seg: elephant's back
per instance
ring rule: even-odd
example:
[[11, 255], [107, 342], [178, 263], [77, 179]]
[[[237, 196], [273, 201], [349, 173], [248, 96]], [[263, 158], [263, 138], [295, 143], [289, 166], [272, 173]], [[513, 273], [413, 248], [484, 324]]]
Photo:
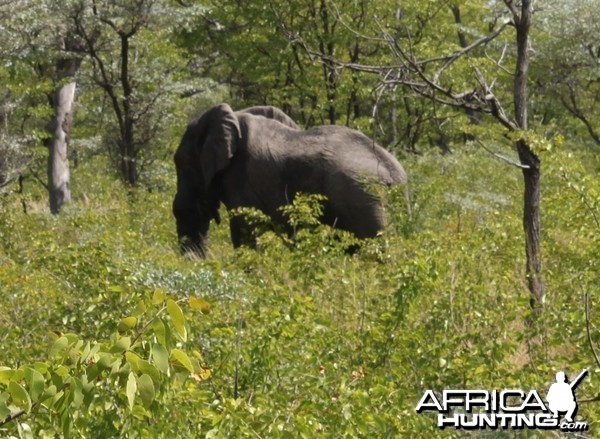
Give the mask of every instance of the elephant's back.
[[407, 175], [404, 169], [397, 159], [389, 152], [379, 145], [372, 139], [357, 130], [341, 126], [329, 125], [316, 127], [303, 132], [293, 133], [297, 136], [305, 136], [307, 150], [300, 152], [304, 155], [312, 156], [329, 163], [336, 172], [343, 171], [354, 177], [361, 175], [365, 177], [376, 177], [383, 183], [388, 185], [397, 184], [405, 184], [407, 180]]

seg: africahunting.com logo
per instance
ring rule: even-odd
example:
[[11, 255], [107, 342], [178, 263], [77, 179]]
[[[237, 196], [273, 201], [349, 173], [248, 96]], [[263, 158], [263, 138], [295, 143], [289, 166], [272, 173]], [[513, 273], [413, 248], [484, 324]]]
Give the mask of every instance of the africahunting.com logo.
[[491, 390], [445, 390], [437, 395], [431, 390], [426, 391], [416, 407], [417, 413], [436, 411], [438, 428], [475, 429], [557, 429], [564, 431], [586, 431], [589, 427], [587, 422], [574, 420], [578, 408], [575, 390], [589, 370], [585, 369], [570, 383], [564, 372], [557, 372], [556, 382], [551, 385], [544, 401], [535, 389], [528, 392], [519, 389]]

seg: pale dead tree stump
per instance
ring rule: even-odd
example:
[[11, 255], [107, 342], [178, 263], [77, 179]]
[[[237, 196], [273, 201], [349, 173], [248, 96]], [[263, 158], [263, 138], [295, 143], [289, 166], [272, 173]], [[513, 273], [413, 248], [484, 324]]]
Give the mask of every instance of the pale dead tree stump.
[[56, 92], [54, 98], [54, 102], [55, 114], [49, 126], [52, 136], [49, 146], [48, 179], [49, 199], [51, 214], [58, 214], [63, 205], [71, 202], [70, 179], [70, 173], [68, 157], [68, 149], [70, 138], [76, 86], [76, 82], [70, 82], [59, 87]]

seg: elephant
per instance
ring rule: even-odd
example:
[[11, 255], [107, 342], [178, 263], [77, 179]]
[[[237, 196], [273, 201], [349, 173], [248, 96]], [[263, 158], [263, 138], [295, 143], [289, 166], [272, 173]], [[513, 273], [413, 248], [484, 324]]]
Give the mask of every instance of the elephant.
[[[395, 157], [362, 133], [344, 126], [330, 125], [301, 130], [291, 118], [277, 108], [268, 106], [254, 107], [235, 112], [224, 102], [211, 108], [188, 125], [174, 157], [177, 175], [177, 191], [172, 205], [182, 254], [190, 252], [200, 257], [206, 257], [206, 242], [211, 219], [220, 222], [219, 207], [222, 202], [228, 210], [244, 207], [257, 208], [270, 217], [274, 223], [285, 223], [280, 207], [291, 203], [297, 193], [320, 194], [325, 196], [321, 222], [350, 232], [359, 238], [375, 237], [385, 227], [385, 214], [380, 198], [367, 188], [370, 181], [387, 186], [407, 183], [407, 174]], [[252, 230], [241, 215], [234, 215], [230, 220], [230, 235], [234, 248], [248, 243]]]

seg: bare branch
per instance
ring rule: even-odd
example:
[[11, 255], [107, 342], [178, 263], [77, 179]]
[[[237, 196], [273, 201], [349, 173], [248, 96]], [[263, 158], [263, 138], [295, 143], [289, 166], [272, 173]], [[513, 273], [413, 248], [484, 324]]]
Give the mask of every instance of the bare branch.
[[578, 105], [578, 101], [574, 86], [570, 83], [566, 83], [569, 93], [569, 97], [568, 102], [563, 95], [560, 98], [563, 105], [573, 116], [581, 121], [585, 126], [593, 140], [600, 146], [600, 133], [598, 133], [590, 121], [585, 115]]
[[19, 411], [11, 413], [11, 414], [4, 419], [5, 420], [0, 421], [0, 426], [2, 426], [16, 419], [25, 414], [26, 414], [26, 411], [24, 410], [19, 410]]
[[487, 148], [484, 143], [477, 139], [477, 143], [487, 152], [494, 156], [495, 157], [508, 164], [516, 167], [520, 169], [528, 169], [531, 167], [527, 165], [525, 165], [512, 159], [497, 153]]
[[519, 26], [521, 17], [517, 6], [514, 1], [515, 0], [503, 0], [503, 1], [510, 11], [513, 17], [513, 18], [515, 25]]
[[455, 61], [466, 54], [479, 47], [488, 43], [498, 37], [511, 23], [508, 21], [504, 23], [494, 32], [453, 53], [443, 57], [434, 58], [422, 61], [418, 64], [422, 66], [434, 62], [445, 61], [438, 71], [434, 76], [434, 80], [437, 82], [442, 73]]

